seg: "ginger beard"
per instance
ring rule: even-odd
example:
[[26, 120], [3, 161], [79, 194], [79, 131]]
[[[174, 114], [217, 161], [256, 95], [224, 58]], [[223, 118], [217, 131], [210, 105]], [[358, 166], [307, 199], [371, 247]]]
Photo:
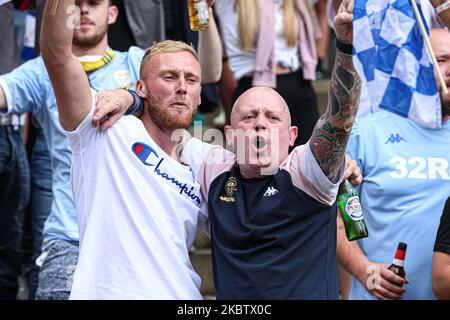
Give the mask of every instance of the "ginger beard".
[[[194, 103], [194, 106], [189, 106], [187, 102], [183, 101], [184, 106], [180, 105], [171, 105], [174, 103], [181, 101], [173, 97], [169, 103], [165, 103], [150, 93], [147, 96], [147, 111], [150, 117], [157, 127], [172, 132], [177, 129], [184, 129], [188, 128], [192, 121], [197, 110], [198, 103]], [[165, 108], [164, 105], [169, 105]]]

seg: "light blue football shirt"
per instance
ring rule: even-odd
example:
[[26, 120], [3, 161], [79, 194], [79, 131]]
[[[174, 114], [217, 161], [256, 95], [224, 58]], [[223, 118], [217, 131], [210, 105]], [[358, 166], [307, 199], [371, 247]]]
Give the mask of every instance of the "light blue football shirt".
[[[431, 279], [433, 246], [445, 201], [450, 194], [450, 121], [445, 122], [442, 129], [436, 130], [425, 128], [408, 119], [386, 111], [380, 111], [357, 120], [352, 131], [347, 151], [359, 164], [364, 178], [359, 190], [365, 220], [369, 233], [368, 238], [360, 240], [360, 246], [370, 261], [391, 264], [399, 241], [408, 244], [405, 262], [406, 275], [410, 281], [406, 288], [403, 299], [435, 299], [432, 289]], [[357, 280], [353, 279], [350, 299], [375, 299]]]
[[[41, 56], [27, 62], [10, 73], [0, 77], [0, 85], [4, 88], [8, 105], [8, 111], [17, 113], [32, 112], [36, 117], [43, 131], [51, 157], [53, 174], [53, 200], [51, 212], [45, 223], [43, 234], [44, 240], [60, 239], [72, 241], [79, 241], [77, 221], [70, 179], [71, 161], [71, 151], [69, 141], [59, 122], [57, 106], [53, 90]], [[114, 51], [115, 57], [110, 63], [90, 74], [89, 79], [92, 88], [98, 91], [108, 89], [115, 89], [121, 87], [133, 87], [139, 78], [140, 65], [144, 51], [136, 47], [131, 47], [128, 52], [122, 52]]]

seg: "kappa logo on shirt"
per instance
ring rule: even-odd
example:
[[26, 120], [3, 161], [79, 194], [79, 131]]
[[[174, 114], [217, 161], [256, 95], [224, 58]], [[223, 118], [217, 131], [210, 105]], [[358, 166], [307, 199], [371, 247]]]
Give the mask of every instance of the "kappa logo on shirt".
[[264, 194], [263, 197], [268, 197], [273, 196], [277, 194], [278, 194], [279, 191], [272, 186], [273, 187], [268, 187], [268, 188]]
[[390, 135], [385, 143], [385, 144], [392, 143], [390, 144], [398, 143], [403, 142], [401, 141], [408, 142], [404, 138], [399, 135], [401, 134], [395, 133], [397, 134], [392, 134]]
[[[168, 173], [162, 170], [161, 165], [164, 162], [165, 158], [160, 158], [158, 154], [153, 148], [146, 144], [139, 142], [132, 145], [132, 151], [145, 166], [154, 167], [153, 172], [160, 177], [165, 180], [171, 183], [179, 189], [180, 195], [185, 195], [189, 198], [193, 200], [199, 205], [201, 204], [201, 200], [200, 196], [195, 194], [194, 186], [190, 186], [186, 183], [179, 181]], [[157, 164], [154, 163], [157, 162]]]

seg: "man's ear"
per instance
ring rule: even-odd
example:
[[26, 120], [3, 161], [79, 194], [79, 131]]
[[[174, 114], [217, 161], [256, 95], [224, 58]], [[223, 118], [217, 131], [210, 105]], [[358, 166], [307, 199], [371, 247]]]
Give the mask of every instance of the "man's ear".
[[138, 80], [136, 84], [136, 91], [140, 98], [142, 99], [146, 99], [147, 97], [147, 89], [145, 84], [144, 81], [140, 80]]
[[298, 135], [298, 128], [296, 126], [293, 126], [289, 127], [289, 146], [294, 146], [295, 141]]
[[110, 25], [114, 24], [117, 20], [119, 12], [118, 8], [114, 5], [113, 5], [109, 7], [108, 12], [108, 25]]

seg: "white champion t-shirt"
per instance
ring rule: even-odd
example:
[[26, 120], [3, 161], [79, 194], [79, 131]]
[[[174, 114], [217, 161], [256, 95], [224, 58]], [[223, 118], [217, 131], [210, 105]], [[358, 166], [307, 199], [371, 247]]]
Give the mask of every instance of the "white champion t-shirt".
[[202, 202], [199, 187], [189, 167], [182, 165], [171, 158], [152, 140], [140, 120], [132, 116], [124, 116], [110, 129], [103, 131], [91, 126], [94, 107], [75, 131], [67, 133], [73, 150], [72, 181], [80, 234], [80, 249], [79, 258], [73, 281], [70, 299], [201, 299], [200, 288], [201, 280], [193, 268], [189, 258], [188, 251], [195, 239], [198, 220], [204, 218], [200, 212]]

